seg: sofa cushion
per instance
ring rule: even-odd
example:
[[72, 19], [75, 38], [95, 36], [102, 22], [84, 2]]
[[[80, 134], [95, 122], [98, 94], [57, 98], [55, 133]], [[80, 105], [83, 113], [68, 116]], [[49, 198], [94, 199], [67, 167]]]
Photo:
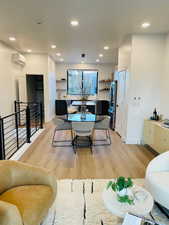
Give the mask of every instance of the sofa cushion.
[[162, 171], [158, 172], [154, 172], [150, 173], [149, 174], [146, 178], [146, 186], [147, 188], [150, 192], [156, 201], [165, 207], [169, 209], [169, 171]]
[[12, 204], [17, 206], [22, 217], [24, 224], [25, 225], [39, 225], [41, 221], [42, 221], [48, 210], [50, 206], [53, 199], [53, 194], [52, 190], [49, 186], [41, 185], [28, 185], [24, 186], [21, 186], [9, 189], [9, 190], [0, 195], [0, 200], [5, 201]]
[[151, 182], [163, 189], [166, 189], [167, 193], [169, 190], [169, 171], [161, 171], [159, 172], [155, 172], [151, 173]]

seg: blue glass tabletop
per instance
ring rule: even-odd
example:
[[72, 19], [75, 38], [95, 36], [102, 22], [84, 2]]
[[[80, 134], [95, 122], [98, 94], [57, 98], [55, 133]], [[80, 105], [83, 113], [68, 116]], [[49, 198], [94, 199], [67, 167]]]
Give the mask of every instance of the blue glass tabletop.
[[81, 113], [78, 113], [74, 114], [67, 114], [67, 116], [63, 119], [70, 122], [97, 122], [103, 120], [103, 116], [98, 116], [94, 114], [88, 113], [85, 114], [85, 115]]

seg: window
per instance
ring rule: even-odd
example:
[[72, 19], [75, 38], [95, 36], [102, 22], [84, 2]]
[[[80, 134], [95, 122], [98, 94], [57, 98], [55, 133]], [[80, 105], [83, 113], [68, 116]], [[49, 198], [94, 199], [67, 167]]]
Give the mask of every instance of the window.
[[98, 92], [98, 71], [92, 70], [78, 70], [74, 69], [72, 70], [68, 70], [67, 73], [67, 93], [70, 95], [96, 95]]

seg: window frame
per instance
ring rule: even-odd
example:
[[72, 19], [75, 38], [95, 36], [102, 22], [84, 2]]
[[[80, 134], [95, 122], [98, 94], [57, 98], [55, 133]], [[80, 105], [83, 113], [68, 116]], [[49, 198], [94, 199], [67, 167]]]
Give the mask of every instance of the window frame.
[[96, 69], [68, 69], [67, 72], [67, 95], [69, 95], [82, 96], [82, 94], [71, 94], [68, 92], [69, 88], [69, 83], [68, 85], [69, 81], [69, 77], [68, 79], [69, 75], [69, 70], [82, 71], [82, 88], [83, 86], [83, 72], [86, 71], [92, 71], [97, 72], [96, 85], [97, 83], [96, 88], [96, 93], [94, 94], [85, 94], [88, 95], [94, 96], [98, 94], [99, 87], [97, 86], [99, 85], [98, 82], [99, 71]]

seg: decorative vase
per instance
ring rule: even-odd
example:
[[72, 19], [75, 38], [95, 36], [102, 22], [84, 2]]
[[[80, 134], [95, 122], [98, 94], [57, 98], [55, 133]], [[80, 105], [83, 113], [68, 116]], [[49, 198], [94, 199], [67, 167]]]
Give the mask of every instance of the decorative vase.
[[131, 189], [132, 188], [126, 188], [120, 191], [115, 192], [118, 194], [116, 195], [119, 195], [121, 197], [126, 196], [126, 195], [130, 197], [133, 197], [133, 193]]
[[84, 120], [86, 119], [86, 113], [82, 113], [81, 115], [81, 119]]
[[82, 103], [81, 110], [81, 118], [82, 120], [86, 118], [86, 105], [83, 105]]

